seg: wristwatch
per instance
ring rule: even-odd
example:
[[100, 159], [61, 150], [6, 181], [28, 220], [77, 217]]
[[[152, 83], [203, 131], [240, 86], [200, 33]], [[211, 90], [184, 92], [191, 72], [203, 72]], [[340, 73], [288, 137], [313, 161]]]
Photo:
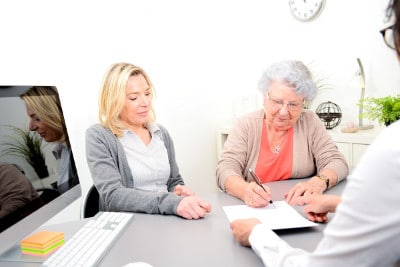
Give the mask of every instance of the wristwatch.
[[329, 177], [323, 174], [319, 173], [318, 172], [316, 176], [320, 179], [325, 181], [326, 185], [326, 190], [325, 188], [324, 192], [328, 189], [329, 189], [330, 182]]

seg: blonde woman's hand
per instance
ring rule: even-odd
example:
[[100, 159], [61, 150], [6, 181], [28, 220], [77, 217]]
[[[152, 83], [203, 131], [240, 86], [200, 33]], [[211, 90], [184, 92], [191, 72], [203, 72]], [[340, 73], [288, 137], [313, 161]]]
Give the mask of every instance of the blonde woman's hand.
[[177, 214], [182, 217], [186, 219], [198, 219], [202, 218], [208, 213], [211, 211], [211, 204], [207, 201], [203, 200], [196, 196], [189, 196], [182, 198], [182, 199], [178, 205], [177, 210]]
[[174, 189], [174, 194], [180, 196], [192, 196], [196, 194], [187, 187], [183, 185], [176, 185]]

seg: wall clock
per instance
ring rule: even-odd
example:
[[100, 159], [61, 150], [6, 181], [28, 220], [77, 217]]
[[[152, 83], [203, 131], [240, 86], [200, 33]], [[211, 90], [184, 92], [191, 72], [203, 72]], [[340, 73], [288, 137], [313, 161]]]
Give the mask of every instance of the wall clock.
[[297, 19], [304, 22], [310, 21], [316, 18], [321, 12], [325, 3], [325, 0], [289, 0], [289, 4], [290, 10], [293, 16]]

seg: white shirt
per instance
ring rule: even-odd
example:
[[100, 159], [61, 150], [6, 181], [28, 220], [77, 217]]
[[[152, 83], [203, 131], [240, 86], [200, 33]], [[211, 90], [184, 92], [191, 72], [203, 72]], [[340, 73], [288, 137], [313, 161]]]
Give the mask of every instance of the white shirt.
[[368, 149], [349, 178], [342, 195], [342, 201], [337, 207], [335, 216], [325, 229], [323, 238], [313, 253], [293, 248], [275, 234], [264, 225], [257, 225], [253, 230], [249, 239], [253, 249], [262, 259], [266, 266], [327, 266], [378, 267], [394, 266], [400, 259], [400, 120], [383, 131]]
[[141, 139], [133, 132], [129, 130], [126, 130], [120, 140], [124, 148], [130, 169], [131, 170], [134, 182], [134, 188], [146, 191], [157, 192], [168, 192], [167, 184], [170, 174], [170, 168], [167, 150], [164, 143], [161, 138], [162, 134], [159, 128], [154, 124], [149, 124], [148, 128], [151, 134], [151, 142], [146, 146]]
[[70, 156], [70, 152], [68, 148], [65, 143], [57, 143], [53, 148], [52, 152], [55, 158], [60, 161], [59, 164], [57, 172], [58, 172], [58, 176], [57, 185], [59, 186], [69, 181], [69, 176]]

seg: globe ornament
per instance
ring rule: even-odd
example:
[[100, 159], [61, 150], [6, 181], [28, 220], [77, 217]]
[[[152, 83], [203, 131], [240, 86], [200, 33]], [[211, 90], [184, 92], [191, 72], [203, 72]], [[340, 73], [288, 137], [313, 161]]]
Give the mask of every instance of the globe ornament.
[[336, 104], [329, 101], [328, 102], [324, 102], [319, 105], [316, 110], [316, 113], [321, 120], [324, 124], [326, 129], [332, 129], [340, 124], [342, 116], [341, 110], [340, 107]]

